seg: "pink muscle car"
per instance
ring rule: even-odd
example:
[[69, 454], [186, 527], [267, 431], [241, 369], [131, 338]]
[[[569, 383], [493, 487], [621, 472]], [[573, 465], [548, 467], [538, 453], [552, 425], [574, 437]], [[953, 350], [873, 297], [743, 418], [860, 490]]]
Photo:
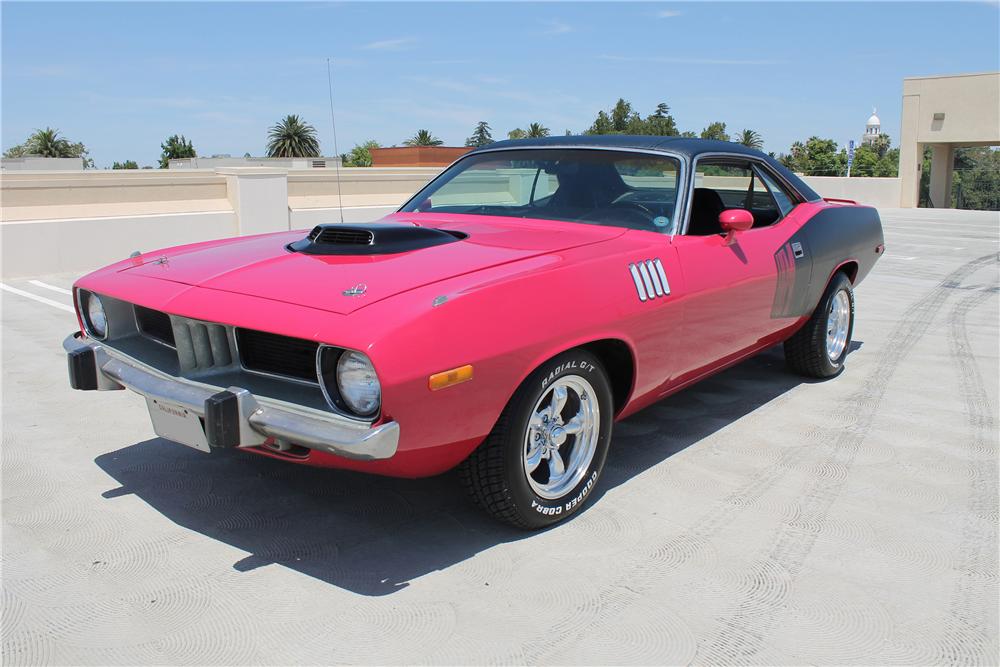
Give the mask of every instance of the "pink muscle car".
[[74, 288], [81, 329], [65, 340], [72, 387], [87, 390], [132, 389], [145, 397], [156, 434], [199, 449], [238, 448], [292, 462], [406, 477], [430, 476], [457, 467], [474, 500], [496, 518], [524, 528], [541, 528], [576, 513], [600, 480], [615, 422], [672, 393], [781, 341], [790, 367], [811, 377], [832, 377], [841, 371], [850, 346], [854, 313], [853, 287], [868, 274], [884, 248], [880, 219], [873, 208], [825, 201], [773, 159], [735, 144], [665, 137], [593, 136], [496, 143], [469, 153], [428, 184], [397, 212], [374, 224], [322, 224], [313, 229], [200, 243], [133, 256], [79, 279]]

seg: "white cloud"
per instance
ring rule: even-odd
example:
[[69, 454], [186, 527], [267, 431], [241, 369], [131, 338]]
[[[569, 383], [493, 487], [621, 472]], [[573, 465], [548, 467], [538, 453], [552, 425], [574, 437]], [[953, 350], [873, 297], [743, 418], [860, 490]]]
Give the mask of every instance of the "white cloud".
[[15, 68], [13, 73], [18, 76], [31, 77], [70, 77], [77, 73], [78, 69], [76, 66], [67, 64], [47, 64], [43, 65], [33, 65], [17, 68]]
[[368, 50], [395, 51], [404, 49], [416, 41], [414, 37], [401, 38], [381, 40], [376, 41], [366, 44], [361, 48]]
[[690, 65], [744, 66], [766, 66], [784, 64], [779, 60], [757, 59], [725, 59], [678, 57], [638, 56], [602, 55], [600, 59], [609, 61], [620, 62], [665, 64]]
[[661, 10], [655, 14], [656, 17], [662, 19], [678, 17], [682, 14], [680, 11], [674, 10]]
[[574, 28], [570, 25], [561, 21], [554, 20], [543, 21], [543, 25], [548, 26], [541, 34], [552, 35], [566, 34], [574, 31]]
[[427, 85], [460, 93], [469, 94], [478, 92], [478, 88], [474, 85], [448, 78], [417, 76], [404, 77], [410, 81], [423, 85]]

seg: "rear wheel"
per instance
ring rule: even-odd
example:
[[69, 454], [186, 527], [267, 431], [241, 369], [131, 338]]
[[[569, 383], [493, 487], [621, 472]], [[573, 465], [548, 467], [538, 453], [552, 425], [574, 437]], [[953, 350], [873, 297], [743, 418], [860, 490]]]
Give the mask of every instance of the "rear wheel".
[[805, 376], [820, 378], [829, 378], [841, 372], [852, 339], [855, 305], [852, 284], [844, 273], [838, 272], [831, 281], [814, 313], [802, 328], [784, 344], [786, 362], [791, 369]]
[[562, 354], [540, 366], [518, 389], [488, 437], [459, 468], [460, 478], [475, 502], [495, 518], [521, 528], [536, 529], [556, 523], [578, 511], [596, 485], [604, 465], [609, 445], [613, 420], [613, 404], [609, 379], [599, 360], [584, 349]]

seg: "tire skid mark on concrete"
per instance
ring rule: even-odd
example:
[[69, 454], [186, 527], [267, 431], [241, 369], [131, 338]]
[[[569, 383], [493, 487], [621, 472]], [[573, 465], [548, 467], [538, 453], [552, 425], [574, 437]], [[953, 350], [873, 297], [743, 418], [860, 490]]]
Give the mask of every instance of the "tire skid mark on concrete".
[[[849, 471], [858, 450], [871, 428], [895, 370], [929, 329], [937, 314], [962, 281], [976, 271], [998, 259], [995, 253], [968, 262], [951, 273], [924, 297], [907, 309], [888, 338], [891, 343], [881, 356], [870, 376], [859, 391], [844, 400], [836, 411], [855, 413], [856, 419], [831, 436], [830, 452], [821, 465], [840, 466], [846, 473], [840, 476], [812, 476], [802, 496], [802, 521], [782, 522], [767, 554], [761, 554], [753, 570], [764, 580], [772, 570], [794, 579], [814, 546], [831, 507], [840, 495], [847, 481]], [[720, 632], [703, 644], [696, 662], [753, 662], [776, 620], [776, 612], [783, 607], [779, 604], [761, 604], [755, 589], [751, 589], [738, 601], [732, 614], [718, 620]], [[731, 633], [731, 627], [755, 628], [755, 632]], [[803, 522], [808, 522], [812, 529], [803, 531]]]
[[[673, 554], [692, 559], [724, 528], [735, 521], [738, 511], [751, 506], [794, 466], [795, 462], [815, 450], [792, 446], [784, 453], [781, 460], [750, 477], [747, 483], [727, 494], [687, 530], [640, 554], [622, 569], [622, 575], [599, 592], [591, 616], [605, 617], [607, 610], [623, 606], [625, 597], [637, 602], [667, 572], [656, 566], [663, 561], [662, 553], [676, 551], [670, 546], [678, 542], [684, 545]], [[733, 618], [721, 619], [716, 639], [701, 643], [696, 663], [753, 662], [753, 657], [765, 644], [765, 631], [749, 630], [760, 625], [765, 610], [747, 608], [753, 618], [741, 619], [743, 625]], [[911, 330], [913, 326], [920, 326], [920, 336], [926, 331], [936, 313], [964, 278], [988, 263], [997, 261], [997, 254], [990, 254], [968, 262], [949, 274], [926, 295], [906, 311], [896, 331], [903, 330], [907, 352], [918, 339]], [[872, 381], [866, 382], [863, 390], [847, 401], [864, 407], [864, 414], [846, 424], [843, 439], [853, 441], [855, 451], [870, 426], [876, 405], [895, 367], [904, 356], [898, 345], [895, 352], [883, 357], [872, 373], [880, 388], [877, 394], [871, 391]], [[562, 632], [525, 644], [524, 651], [530, 662], [544, 662], [559, 654], [560, 650], [586, 630], [596, 619], [590, 618], [589, 622], [573, 624]], [[845, 483], [846, 478], [839, 481], [824, 478], [806, 501], [808, 508], [799, 514], [821, 526], [826, 516], [821, 507], [831, 505], [836, 496], [822, 498]], [[818, 533], [805, 533], [796, 526], [783, 524], [790, 536], [806, 540], [810, 548]], [[809, 550], [795, 549], [792, 540], [779, 547], [793, 558], [804, 559]], [[836, 456], [844, 444], [823, 445], [833, 452], [832, 462], [851, 463]], [[765, 575], [772, 568], [763, 563], [758, 566]], [[731, 648], [725, 638], [728, 634], [737, 645]]]
[[933, 659], [936, 663], [961, 664], [997, 664], [997, 556], [998, 468], [995, 453], [983, 457], [983, 452], [996, 444], [996, 411], [988, 396], [983, 377], [976, 365], [968, 334], [968, 316], [970, 311], [995, 295], [994, 289], [986, 287], [963, 298], [955, 308], [950, 319], [950, 351], [957, 367], [966, 416], [973, 429], [973, 440], [968, 443], [970, 489], [958, 552], [955, 557], [957, 577], [949, 609], [949, 617], [940, 648], [942, 652]]

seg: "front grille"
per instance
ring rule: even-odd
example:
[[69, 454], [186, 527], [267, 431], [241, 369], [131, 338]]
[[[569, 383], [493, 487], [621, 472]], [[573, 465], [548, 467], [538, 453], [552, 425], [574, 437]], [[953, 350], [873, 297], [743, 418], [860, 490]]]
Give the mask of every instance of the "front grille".
[[315, 342], [258, 331], [237, 328], [236, 338], [242, 364], [247, 370], [294, 378], [314, 383], [317, 383], [316, 366], [316, 354], [319, 344]]
[[316, 227], [310, 234], [308, 238], [316, 244], [349, 245], [371, 245], [374, 240], [374, 236], [371, 231], [362, 229], [344, 229], [333, 227]]
[[134, 306], [136, 323], [140, 332], [144, 335], [158, 341], [171, 346], [175, 346], [174, 334], [169, 315], [165, 313], [151, 309], [136, 305]]
[[228, 366], [233, 362], [226, 326], [201, 322], [181, 317], [173, 317], [172, 321], [178, 360], [182, 371], [197, 371]]

